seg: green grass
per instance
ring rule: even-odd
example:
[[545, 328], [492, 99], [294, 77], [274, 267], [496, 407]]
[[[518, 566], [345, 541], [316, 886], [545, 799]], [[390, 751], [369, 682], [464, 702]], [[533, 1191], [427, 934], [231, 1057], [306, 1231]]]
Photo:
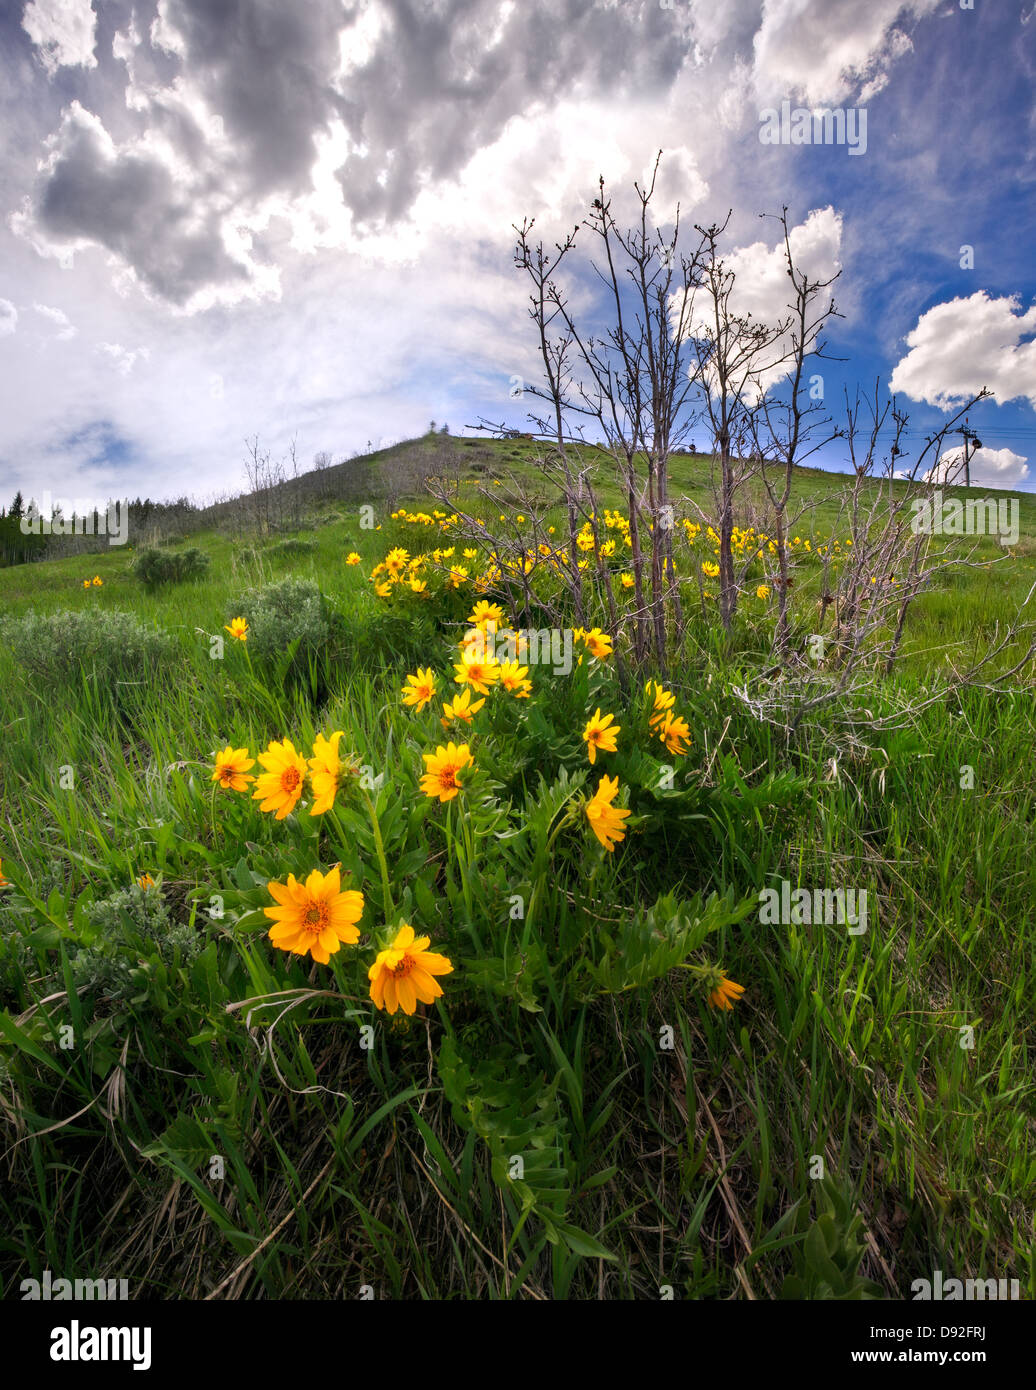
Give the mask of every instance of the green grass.
[[[475, 789], [446, 809], [420, 794], [421, 753], [443, 740], [436, 707], [417, 714], [402, 707], [398, 690], [419, 661], [450, 675], [449, 607], [438, 603], [417, 627], [387, 615], [366, 578], [390, 543], [420, 544], [387, 520], [376, 533], [347, 518], [299, 532], [313, 551], [204, 533], [189, 539], [211, 557], [203, 579], [147, 593], [119, 550], [0, 571], [0, 605], [6, 615], [97, 608], [126, 611], [172, 635], [173, 664], [158, 678], [115, 685], [102, 663], [65, 688], [31, 683], [16, 650], [1, 648], [2, 727], [0, 857], [13, 886], [0, 894], [0, 1094], [4, 1124], [0, 1238], [2, 1293], [30, 1274], [128, 1278], [134, 1297], [342, 1297], [547, 1298], [739, 1297], [873, 1292], [903, 1298], [915, 1277], [1016, 1277], [1033, 1297], [1034, 1102], [1031, 909], [1036, 881], [1032, 696], [964, 692], [927, 707], [909, 728], [846, 741], [820, 718], [790, 740], [751, 719], [731, 693], [758, 647], [757, 616], [725, 644], [702, 619], [670, 681], [694, 739], [670, 792], [658, 787], [659, 761], [634, 696], [594, 664], [543, 684], [527, 709], [493, 696], [477, 728]], [[345, 947], [327, 968], [287, 958], [264, 937], [265, 881], [338, 861], [365, 895], [364, 940], [392, 919], [413, 920], [457, 965], [438, 1004], [413, 1020], [376, 1013], [366, 998], [367, 950]], [[246, 797], [211, 793], [212, 751], [291, 736], [299, 747], [334, 728], [381, 785], [344, 795], [332, 816], [275, 822]], [[316, 579], [344, 620], [343, 648], [321, 670], [265, 666], [228, 636], [222, 661], [209, 648], [246, 588], [287, 575]], [[988, 634], [1033, 580], [1031, 539], [999, 570], [966, 572], [918, 605], [897, 686], [872, 689], [872, 714], [929, 681], [946, 653]], [[578, 734], [596, 704], [615, 711], [626, 735], [603, 767], [629, 789], [630, 834], [613, 857], [563, 817], [588, 769]], [[762, 925], [756, 897], [779, 882], [867, 889], [869, 931], [854, 937], [839, 925]], [[747, 990], [732, 1014], [717, 1014], [687, 963], [718, 963]], [[527, 442], [477, 446], [507, 495], [507, 469], [532, 479]], [[705, 498], [707, 460], [677, 460], [673, 490]], [[803, 474], [803, 494], [833, 491], [831, 475]], [[827, 540], [832, 513], [818, 506], [813, 534]], [[128, 887], [144, 871], [160, 880], [157, 890]], [[129, 891], [146, 925], [118, 905]], [[174, 930], [151, 920], [161, 900]]]

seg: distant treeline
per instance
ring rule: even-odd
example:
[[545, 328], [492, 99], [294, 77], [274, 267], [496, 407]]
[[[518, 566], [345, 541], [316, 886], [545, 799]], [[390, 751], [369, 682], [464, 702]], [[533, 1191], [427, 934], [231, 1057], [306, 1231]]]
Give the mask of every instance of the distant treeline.
[[293, 448], [286, 459], [273, 460], [256, 439], [250, 442], [245, 467], [248, 489], [238, 494], [228, 492], [203, 503], [186, 497], [160, 502], [138, 497], [127, 502], [124, 522], [122, 501], [112, 501], [81, 514], [65, 513], [46, 498], [43, 504], [18, 492], [6, 512], [0, 509], [0, 567], [71, 554], [105, 550], [113, 540], [136, 548], [186, 539], [208, 528], [232, 533], [260, 535], [297, 530], [313, 521], [317, 504], [334, 502], [349, 510], [365, 504], [379, 504], [391, 511], [401, 500], [423, 494], [428, 478], [442, 484], [458, 478], [462, 472], [490, 472], [505, 461], [507, 442], [451, 437], [444, 428], [417, 439], [335, 461], [328, 452], [316, 454], [311, 470], [301, 471]]

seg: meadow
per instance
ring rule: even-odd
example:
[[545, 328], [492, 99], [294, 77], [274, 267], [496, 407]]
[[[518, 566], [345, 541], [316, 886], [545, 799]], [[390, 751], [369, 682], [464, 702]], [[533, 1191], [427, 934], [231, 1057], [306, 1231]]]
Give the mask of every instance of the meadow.
[[[240, 536], [214, 526], [176, 541], [208, 558], [195, 578], [148, 587], [132, 570], [137, 544], [0, 570], [0, 868], [0, 1295], [41, 1274], [126, 1279], [135, 1298], [902, 1298], [931, 1273], [1019, 1280], [1025, 1298], [1036, 1295], [1033, 959], [1036, 846], [1031, 665], [1007, 684], [939, 689], [945, 670], [1001, 630], [1032, 587], [1036, 503], [1022, 498], [1021, 539], [1008, 558], [948, 575], [913, 608], [895, 679], [875, 674], [854, 730], [823, 708], [795, 730], [756, 717], [735, 692], [765, 658], [774, 597], [760, 576], [725, 634], [710, 614], [708, 533], [683, 512], [679, 540], [695, 581], [685, 637], [663, 672], [622, 669], [601, 625], [576, 630], [570, 671], [515, 660], [509, 672], [478, 670], [478, 633], [544, 623], [509, 604], [489, 559], [450, 539], [449, 511], [425, 493], [373, 498], [373, 526], [352, 501], [315, 504], [296, 530]], [[457, 498], [520, 527], [517, 497], [538, 489], [529, 442], [458, 443]], [[867, 923], [762, 920], [761, 891], [782, 886], [866, 891]], [[801, 548], [833, 547], [843, 477], [801, 469]], [[673, 458], [673, 495], [708, 502], [709, 459]], [[806, 557], [795, 604], [805, 633], [816, 597]], [[610, 526], [621, 592], [623, 525]], [[561, 510], [548, 490], [535, 498], [560, 525]], [[392, 474], [390, 450], [368, 466]], [[601, 505], [623, 505], [604, 480]]]

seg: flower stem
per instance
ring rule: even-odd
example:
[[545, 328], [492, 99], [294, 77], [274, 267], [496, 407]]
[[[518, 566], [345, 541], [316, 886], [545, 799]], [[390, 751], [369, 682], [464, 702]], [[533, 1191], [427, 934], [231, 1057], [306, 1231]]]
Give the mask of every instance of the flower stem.
[[383, 841], [377, 816], [374, 805], [366, 789], [361, 785], [360, 790], [368, 811], [381, 873], [383, 893], [383, 904], [386, 926], [395, 914]]

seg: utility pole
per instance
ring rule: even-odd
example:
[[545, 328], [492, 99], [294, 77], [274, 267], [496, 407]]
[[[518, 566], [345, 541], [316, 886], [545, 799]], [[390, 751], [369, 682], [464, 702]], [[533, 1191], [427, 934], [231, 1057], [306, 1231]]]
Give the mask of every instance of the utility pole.
[[[975, 432], [971, 431], [966, 417], [962, 428], [955, 431], [963, 436], [965, 486], [970, 488], [970, 462], [976, 450], [982, 447], [981, 441]], [[971, 448], [969, 453], [969, 443]]]

